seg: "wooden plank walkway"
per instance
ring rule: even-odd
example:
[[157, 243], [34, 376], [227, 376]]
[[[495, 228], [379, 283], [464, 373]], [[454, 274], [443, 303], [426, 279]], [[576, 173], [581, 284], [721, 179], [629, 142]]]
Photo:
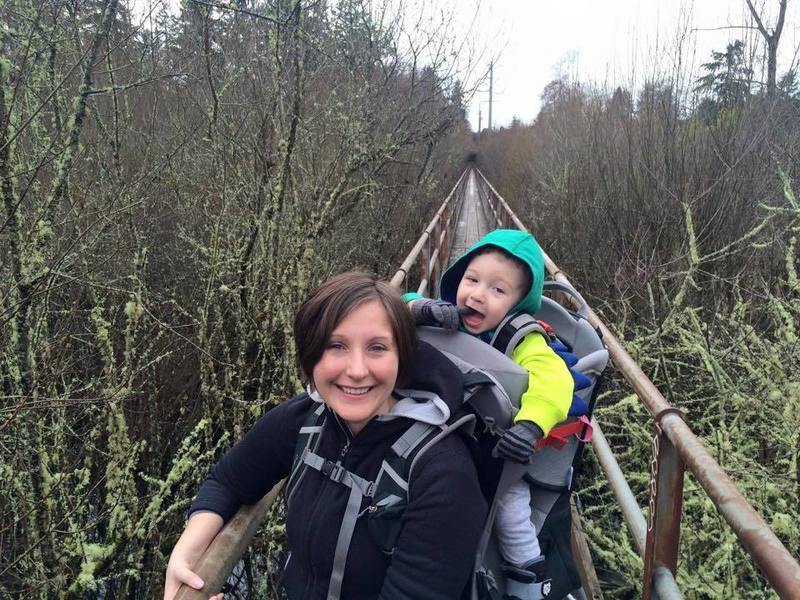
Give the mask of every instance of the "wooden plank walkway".
[[463, 255], [469, 247], [475, 243], [489, 231], [489, 225], [480, 201], [478, 185], [474, 171], [471, 171], [465, 190], [465, 195], [461, 210], [456, 227], [454, 228], [450, 256], [450, 264]]

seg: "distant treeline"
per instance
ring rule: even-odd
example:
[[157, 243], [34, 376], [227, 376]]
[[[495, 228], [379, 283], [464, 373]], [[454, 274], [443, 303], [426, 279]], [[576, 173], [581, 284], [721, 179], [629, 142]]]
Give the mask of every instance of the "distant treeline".
[[[687, 412], [688, 422], [795, 557], [800, 556], [800, 441], [797, 424], [800, 413], [800, 299], [799, 258], [800, 208], [796, 194], [800, 172], [800, 96], [794, 70], [761, 84], [745, 57], [756, 55], [737, 41], [712, 56], [690, 88], [679, 77], [651, 81], [635, 92], [621, 88], [606, 91], [566, 78], [553, 81], [542, 94], [543, 108], [534, 122], [483, 133], [475, 148], [480, 168], [533, 231], [554, 260], [607, 319], [671, 403]], [[774, 594], [691, 475], [686, 475], [679, 584], [687, 598], [766, 598]], [[612, 496], [598, 466], [592, 464], [578, 491], [587, 516], [584, 522], [608, 597], [635, 598], [640, 594], [641, 562]], [[616, 451], [641, 506], [647, 507], [652, 431], [645, 408], [625, 385], [613, 380], [599, 402], [598, 420]]]
[[[399, 262], [460, 172], [459, 138], [467, 131], [460, 88], [447, 61], [454, 55], [444, 38], [390, 15], [387, 6], [365, 1], [261, 0], [228, 4], [187, 0], [173, 16], [159, 2], [143, 19], [131, 17], [132, 6], [113, 0], [74, 2], [21, 0], [0, 6], [0, 527], [0, 598], [155, 598], [160, 595], [166, 556], [183, 525], [183, 514], [199, 482], [221, 452], [269, 406], [300, 388], [290, 333], [294, 310], [311, 287], [333, 273], [359, 266], [386, 276]], [[276, 561], [280, 560], [281, 520], [276, 518], [254, 552], [260, 567], [239, 569], [256, 598], [270, 597]]]

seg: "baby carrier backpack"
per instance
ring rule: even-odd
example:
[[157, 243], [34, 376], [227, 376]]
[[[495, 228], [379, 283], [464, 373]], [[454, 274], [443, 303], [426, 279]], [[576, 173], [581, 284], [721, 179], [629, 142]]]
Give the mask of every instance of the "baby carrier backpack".
[[[314, 453], [324, 421], [324, 407], [311, 411], [300, 431], [292, 471], [287, 487], [288, 500], [307, 467], [312, 468], [351, 488], [351, 495], [340, 531], [331, 583], [341, 582], [349, 539], [359, 514], [363, 496], [371, 499], [367, 514], [369, 529], [374, 541], [390, 556], [398, 538], [407, 501], [407, 493], [416, 460], [445, 436], [460, 430], [472, 436], [497, 436], [511, 426], [522, 395], [528, 386], [528, 372], [509, 358], [518, 343], [531, 331], [540, 331], [550, 339], [551, 346], [566, 361], [575, 381], [575, 394], [568, 419], [555, 427], [545, 439], [540, 441], [530, 465], [516, 465], [505, 461], [476, 555], [474, 574], [471, 584], [470, 600], [501, 600], [505, 591], [502, 563], [493, 531], [497, 500], [510, 484], [522, 477], [531, 487], [532, 520], [536, 527], [542, 551], [546, 557], [548, 578], [543, 584], [542, 597], [562, 598], [581, 585], [571, 552], [570, 542], [571, 526], [570, 499], [573, 471], [583, 445], [591, 435], [590, 417], [602, 373], [608, 361], [608, 354], [599, 335], [586, 319], [588, 309], [579, 294], [570, 286], [557, 282], [545, 282], [545, 290], [558, 291], [574, 297], [582, 305], [578, 312], [569, 311], [551, 299], [543, 296], [541, 310], [533, 317], [524, 313], [509, 315], [498, 327], [490, 345], [468, 334], [430, 327], [418, 327], [419, 338], [435, 347], [460, 368], [464, 383], [464, 405], [442, 427], [416, 422], [393, 445], [374, 482], [368, 482], [329, 461], [324, 461]], [[338, 599], [338, 590], [329, 590], [328, 600]], [[408, 390], [409, 397], [421, 393]]]

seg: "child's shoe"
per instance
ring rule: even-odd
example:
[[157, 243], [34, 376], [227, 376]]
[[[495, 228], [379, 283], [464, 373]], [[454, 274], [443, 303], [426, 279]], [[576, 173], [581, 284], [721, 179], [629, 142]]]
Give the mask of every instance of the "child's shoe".
[[506, 582], [504, 600], [541, 600], [547, 598], [551, 590], [551, 580], [546, 577], [546, 564], [544, 556], [540, 556], [519, 567], [504, 565], [502, 569]]

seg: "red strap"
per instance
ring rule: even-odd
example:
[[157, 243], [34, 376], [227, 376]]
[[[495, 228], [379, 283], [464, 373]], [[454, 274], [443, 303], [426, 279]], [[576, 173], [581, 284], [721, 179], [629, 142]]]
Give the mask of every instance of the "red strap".
[[554, 328], [548, 323], [544, 321], [537, 319], [537, 322], [541, 325], [548, 337], [553, 340], [557, 338]]
[[539, 449], [545, 446], [550, 446], [559, 449], [566, 445], [569, 441], [569, 437], [574, 435], [579, 442], [586, 443], [591, 440], [593, 432], [593, 428], [589, 419], [584, 415], [575, 420], [553, 428], [550, 432], [548, 436], [540, 440], [536, 444], [536, 448]]

